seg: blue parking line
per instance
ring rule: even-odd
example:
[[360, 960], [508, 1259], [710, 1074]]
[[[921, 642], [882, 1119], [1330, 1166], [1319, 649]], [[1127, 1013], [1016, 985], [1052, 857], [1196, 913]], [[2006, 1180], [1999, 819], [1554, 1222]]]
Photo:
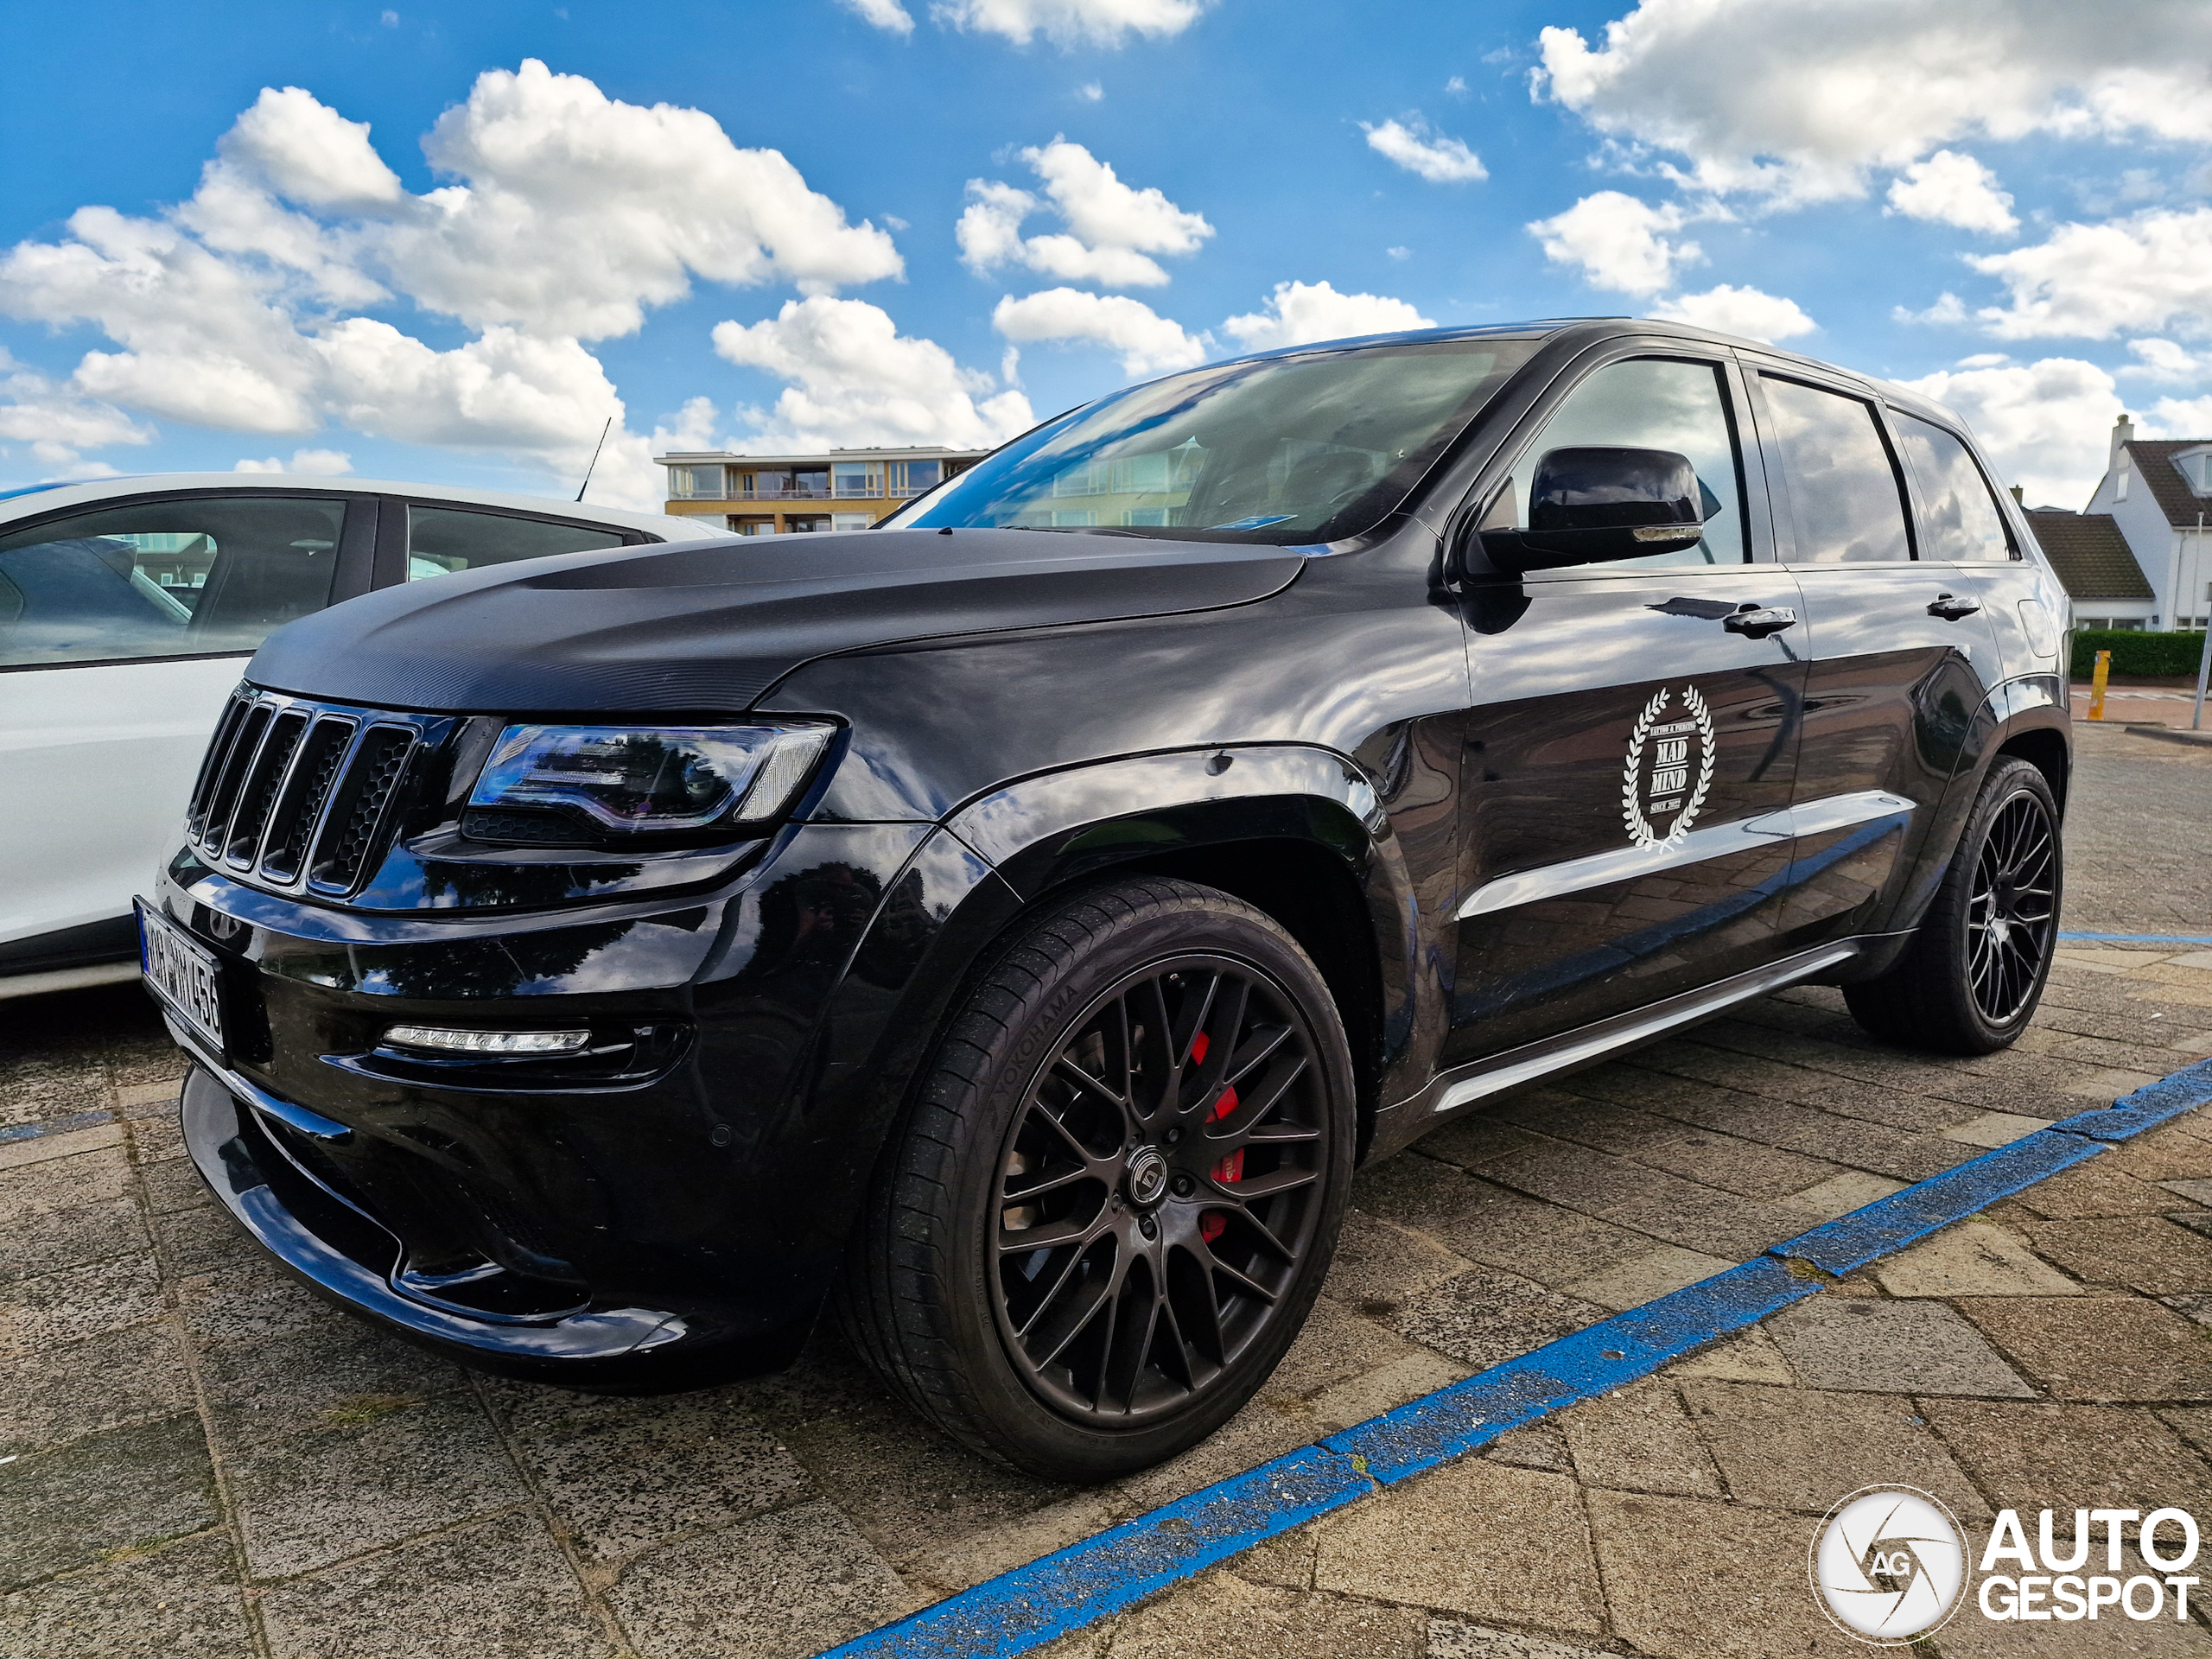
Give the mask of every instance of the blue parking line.
[[2183, 944], [2212, 945], [2212, 935], [2149, 935], [2061, 931], [2056, 937], [2061, 941], [2157, 944]]
[[1511, 1429], [1624, 1386], [1818, 1291], [1837, 1275], [1872, 1262], [2192, 1109], [2212, 1103], [2212, 1059], [2186, 1067], [2104, 1108], [2061, 1121], [1777, 1245], [1758, 1259], [1605, 1320], [1007, 1573], [829, 1650], [820, 1659], [1011, 1659], [1096, 1622], [1281, 1533], [1486, 1445]]
[[94, 1110], [54, 1119], [0, 1129], [0, 1144], [46, 1136], [105, 1124], [114, 1121], [114, 1113], [105, 1110]]

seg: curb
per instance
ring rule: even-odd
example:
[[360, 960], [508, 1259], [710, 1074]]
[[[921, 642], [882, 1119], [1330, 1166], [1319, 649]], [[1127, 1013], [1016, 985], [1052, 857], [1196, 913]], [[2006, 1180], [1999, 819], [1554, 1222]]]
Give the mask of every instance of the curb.
[[825, 1659], [1012, 1659], [1113, 1614], [1272, 1537], [1488, 1444], [1511, 1429], [1617, 1389], [1815, 1293], [1838, 1275], [1886, 1255], [2180, 1114], [2212, 1103], [2212, 1059], [2205, 1059], [2097, 1109], [2069, 1117], [1773, 1247], [1758, 1258], [1597, 1324], [1025, 1565], [823, 1652]]

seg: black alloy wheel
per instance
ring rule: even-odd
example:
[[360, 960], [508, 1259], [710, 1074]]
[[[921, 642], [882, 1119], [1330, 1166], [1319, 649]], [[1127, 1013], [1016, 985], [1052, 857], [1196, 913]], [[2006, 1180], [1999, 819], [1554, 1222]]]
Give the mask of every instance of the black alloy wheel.
[[999, 1332], [1024, 1380], [1064, 1414], [1122, 1425], [1172, 1414], [1213, 1382], [1254, 1341], [1298, 1279], [1320, 1220], [1326, 1101], [1312, 1035], [1283, 988], [1251, 963], [1212, 954], [1175, 957], [1129, 973], [1081, 1017], [1034, 1084], [1010, 1130], [1001, 1161], [1001, 1205], [992, 1231]]
[[1992, 1027], [2009, 1022], [2040, 990], [2056, 935], [2058, 856], [2056, 827], [2035, 794], [2023, 791], [2006, 798], [1988, 826], [1976, 863], [1967, 910], [1968, 974], [1975, 1006]]
[[1350, 1052], [1325, 982], [1299, 945], [1268, 916], [1217, 889], [1145, 876], [1086, 890], [1039, 913], [981, 965], [919, 1077], [907, 1121], [880, 1169], [836, 1302], [842, 1325], [861, 1353], [923, 1414], [969, 1446], [1033, 1474], [1083, 1483], [1115, 1478], [1170, 1457], [1211, 1433], [1253, 1395], [1298, 1334], [1327, 1269], [1351, 1175], [1355, 1109]]
[[2056, 798], [2040, 769], [2024, 760], [2006, 758], [1994, 766], [1982, 785], [1942, 882], [1903, 957], [1878, 978], [1845, 987], [1846, 1001], [1856, 1020], [1875, 1036], [1915, 1047], [1961, 1054], [1988, 1053], [2012, 1043], [2032, 1019], [2052, 961], [2063, 893], [2063, 854]]

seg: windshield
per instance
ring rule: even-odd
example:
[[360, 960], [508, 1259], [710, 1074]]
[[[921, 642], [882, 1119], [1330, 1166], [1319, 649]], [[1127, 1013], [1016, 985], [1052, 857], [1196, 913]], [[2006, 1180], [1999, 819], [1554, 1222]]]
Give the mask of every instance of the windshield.
[[1132, 388], [1062, 416], [997, 452], [886, 522], [887, 528], [1019, 527], [1294, 544], [1337, 540], [1367, 530], [1395, 507], [1535, 348], [1535, 340], [1484, 339], [1433, 341], [1263, 359], [1189, 372]]

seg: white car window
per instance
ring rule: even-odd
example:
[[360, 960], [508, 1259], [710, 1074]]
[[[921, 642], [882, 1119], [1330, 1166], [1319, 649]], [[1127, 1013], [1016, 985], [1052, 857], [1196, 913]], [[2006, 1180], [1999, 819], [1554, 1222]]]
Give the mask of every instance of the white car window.
[[251, 651], [276, 626], [323, 607], [329, 599], [346, 508], [339, 500], [228, 496], [108, 505], [0, 535], [0, 665], [84, 663]]
[[480, 511], [466, 511], [410, 505], [408, 509], [408, 580], [414, 581], [523, 559], [623, 545], [624, 532], [606, 527], [546, 522]]

